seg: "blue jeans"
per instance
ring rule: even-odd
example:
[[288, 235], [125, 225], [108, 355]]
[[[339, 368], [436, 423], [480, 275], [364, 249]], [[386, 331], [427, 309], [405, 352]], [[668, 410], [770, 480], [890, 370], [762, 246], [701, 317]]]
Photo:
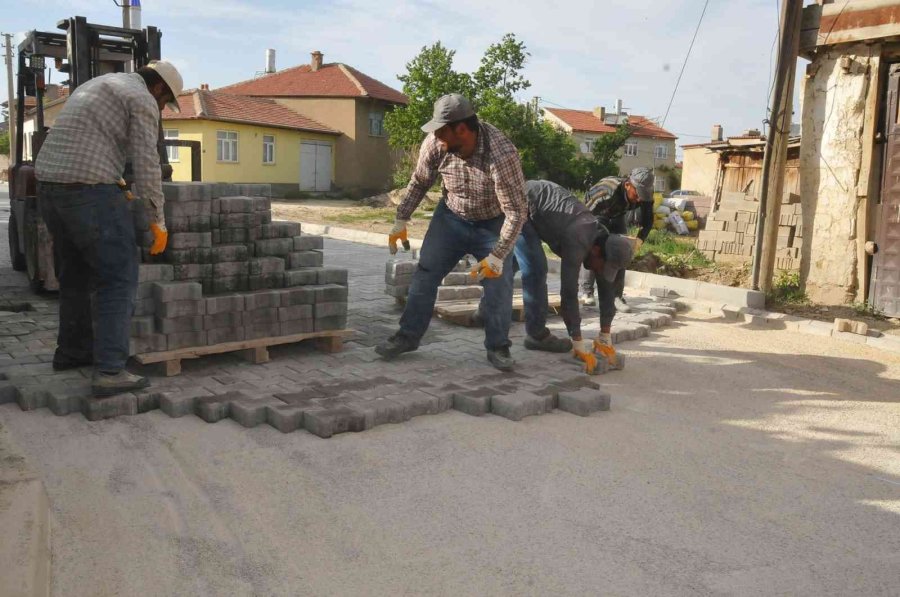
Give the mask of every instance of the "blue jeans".
[[[407, 303], [400, 321], [400, 333], [418, 343], [426, 331], [431, 320], [438, 288], [445, 276], [450, 273], [464, 255], [469, 254], [480, 260], [488, 256], [499, 238], [499, 233], [504, 221], [504, 216], [482, 221], [471, 221], [461, 218], [440, 202], [435, 210], [420, 252], [420, 258], [410, 286]], [[507, 257], [504, 263], [502, 276], [483, 280], [484, 295], [482, 302], [485, 331], [485, 348], [491, 350], [511, 346], [508, 335], [512, 314], [513, 270], [511, 266], [511, 257]]]
[[515, 258], [522, 275], [522, 284], [525, 315], [525, 324], [527, 335], [540, 340], [547, 332], [546, 323], [548, 308], [548, 293], [547, 282], [548, 266], [546, 256], [543, 249], [542, 242], [530, 221], [526, 221], [521, 233], [517, 240], [514, 251]]
[[60, 360], [93, 361], [95, 368], [105, 372], [116, 372], [124, 368], [129, 352], [129, 338], [138, 278], [138, 264], [133, 216], [123, 192], [115, 185], [87, 185], [71, 186], [42, 183], [38, 187], [42, 215], [53, 238], [56, 267], [60, 286], [59, 326], [56, 355]]

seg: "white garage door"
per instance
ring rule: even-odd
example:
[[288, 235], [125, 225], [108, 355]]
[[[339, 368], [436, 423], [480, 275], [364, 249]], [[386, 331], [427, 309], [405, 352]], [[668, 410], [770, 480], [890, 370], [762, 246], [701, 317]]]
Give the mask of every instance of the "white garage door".
[[324, 142], [301, 142], [300, 191], [330, 191], [332, 176], [332, 145]]

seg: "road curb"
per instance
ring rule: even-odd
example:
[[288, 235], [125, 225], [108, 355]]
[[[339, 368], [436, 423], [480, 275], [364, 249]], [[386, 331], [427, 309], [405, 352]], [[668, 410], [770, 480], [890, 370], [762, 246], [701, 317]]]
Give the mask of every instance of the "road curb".
[[50, 504], [44, 484], [38, 474], [28, 466], [27, 460], [14, 449], [6, 431], [0, 427], [0, 535], [3, 539], [0, 543], [0, 582], [4, 597], [45, 597], [50, 595], [51, 575], [50, 519]]

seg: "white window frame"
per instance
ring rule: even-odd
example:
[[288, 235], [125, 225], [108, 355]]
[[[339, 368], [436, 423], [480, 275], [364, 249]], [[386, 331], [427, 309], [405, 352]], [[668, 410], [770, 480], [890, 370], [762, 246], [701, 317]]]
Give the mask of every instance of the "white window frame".
[[384, 112], [370, 111], [369, 114], [369, 136], [376, 137], [385, 137], [384, 124]]
[[[276, 148], [275, 139], [275, 135], [263, 135], [263, 150], [262, 161], [263, 165], [275, 165], [275, 155]], [[266, 140], [270, 138], [270, 142]]]
[[593, 146], [596, 140], [596, 139], [589, 138], [585, 138], [584, 140], [584, 144], [585, 148], [584, 153], [588, 153], [588, 154], [592, 153], [593, 149]]
[[656, 175], [654, 179], [654, 192], [658, 192], [665, 193], [667, 189], [666, 188], [666, 183], [667, 181], [665, 176]]
[[[176, 163], [180, 162], [179, 151], [180, 147], [176, 146], [166, 146], [166, 150], [169, 163]], [[176, 140], [179, 139], [179, 129], [164, 129], [164, 138]]]
[[654, 157], [657, 159], [667, 159], [668, 155], [668, 147], [664, 144], [656, 144], [654, 151]]
[[238, 148], [239, 144], [239, 133], [236, 131], [222, 130], [216, 130], [217, 140], [217, 163], [239, 163], [239, 158]]
[[638, 154], [638, 146], [637, 142], [629, 142], [624, 143], [623, 149], [624, 147], [623, 155], [627, 157], [636, 157]]

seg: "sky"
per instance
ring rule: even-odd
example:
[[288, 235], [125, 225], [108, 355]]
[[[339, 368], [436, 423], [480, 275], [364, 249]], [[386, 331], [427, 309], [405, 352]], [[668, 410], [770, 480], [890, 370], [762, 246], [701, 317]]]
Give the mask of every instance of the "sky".
[[[284, 0], [143, 0], [142, 23], [161, 29], [163, 57], [173, 61], [183, 74], [186, 88], [208, 83], [213, 88], [251, 78], [265, 67], [265, 49], [275, 48], [277, 69], [308, 63], [313, 50], [324, 52], [325, 62], [343, 62], [400, 90], [402, 86], [396, 77], [423, 47], [439, 41], [456, 52], [454, 67], [461, 71], [475, 71], [486, 48], [511, 32], [526, 44], [530, 57], [523, 74], [533, 85], [521, 94], [523, 101], [538, 95], [543, 106], [589, 110], [600, 105], [611, 109], [620, 98], [627, 112], [663, 120], [706, 0], [567, 0], [558, 3], [532, 0], [457, 0], [448, 3], [429, 0], [311, 0], [301, 3]], [[726, 136], [763, 126], [771, 83], [778, 18], [778, 0], [710, 0], [664, 128], [679, 136], [678, 145], [704, 142], [714, 124], [723, 125]], [[19, 0], [0, 4], [0, 32], [18, 34], [31, 29], [54, 31], [58, 20], [79, 14], [92, 22], [121, 26], [121, 11], [112, 0]], [[6, 84], [0, 86], [0, 98], [6, 99]], [[63, 80], [61, 74], [53, 73], [51, 82]]]

